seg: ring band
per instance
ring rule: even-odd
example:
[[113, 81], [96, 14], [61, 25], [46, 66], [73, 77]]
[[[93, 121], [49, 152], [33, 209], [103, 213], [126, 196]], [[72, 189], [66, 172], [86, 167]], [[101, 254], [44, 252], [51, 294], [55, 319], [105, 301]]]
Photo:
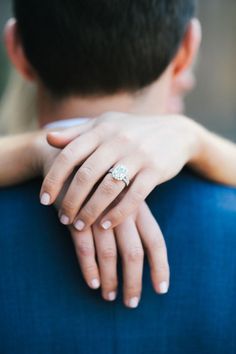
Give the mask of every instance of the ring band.
[[125, 183], [126, 187], [128, 187], [130, 183], [129, 176], [128, 168], [123, 165], [119, 165], [115, 167], [110, 169], [109, 172], [115, 180], [122, 181]]

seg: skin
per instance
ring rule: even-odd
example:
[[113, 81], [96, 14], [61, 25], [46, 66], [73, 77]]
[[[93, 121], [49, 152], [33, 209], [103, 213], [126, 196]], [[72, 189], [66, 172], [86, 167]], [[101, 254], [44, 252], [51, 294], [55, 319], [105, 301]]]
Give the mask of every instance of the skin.
[[[41, 125], [51, 121], [76, 116], [100, 117], [92, 120], [87, 124], [64, 132], [51, 133], [46, 137], [53, 148], [46, 144], [45, 136], [39, 136], [33, 143], [35, 170], [45, 177], [41, 193], [41, 202], [46, 205], [58, 202], [60, 207], [59, 218], [70, 228], [84, 276], [89, 286], [95, 288], [101, 284], [103, 297], [108, 300], [113, 300], [117, 290], [116, 262], [118, 250], [123, 260], [124, 284], [124, 303], [130, 307], [136, 307], [140, 299], [144, 248], [149, 258], [154, 289], [160, 293], [165, 293], [169, 285], [169, 271], [166, 250], [163, 237], [154, 219], [144, 202], [147, 195], [159, 184], [174, 177], [186, 163], [208, 177], [220, 182], [231, 183], [236, 173], [232, 167], [231, 157], [235, 157], [235, 146], [226, 141], [215, 136], [187, 118], [176, 116], [159, 116], [161, 114], [181, 109], [183, 91], [176, 89], [177, 84], [192, 65], [200, 40], [200, 31], [198, 22], [194, 20], [190, 24], [182, 45], [173, 61], [159, 80], [148, 88], [139, 93], [133, 94], [124, 93], [111, 97], [69, 98], [62, 102], [54, 102], [28, 62], [18, 36], [16, 23], [11, 20], [6, 29], [5, 38], [9, 56], [16, 67], [27, 79], [34, 80], [38, 86], [39, 116]], [[124, 182], [115, 182], [106, 171], [117, 163], [123, 163], [129, 167], [132, 182], [130, 188], [124, 189]], [[78, 219], [84, 223], [83, 229], [76, 230], [71, 223], [78, 226]], [[104, 114], [107, 110], [124, 112]], [[51, 161], [48, 149], [53, 149]], [[106, 174], [105, 178], [99, 183], [100, 177]], [[64, 187], [69, 176], [70, 184]], [[216, 157], [213, 164], [211, 156]], [[78, 170], [72, 175], [76, 166]], [[82, 196], [82, 190], [87, 192]], [[97, 253], [98, 265], [95, 258]], [[225, 169], [218, 168], [223, 165]]]
[[[137, 308], [141, 297], [144, 248], [150, 265], [152, 282], [155, 291], [160, 294], [164, 294], [168, 291], [169, 283], [169, 268], [166, 248], [164, 238], [160, 229], [157, 223], [146, 204], [142, 203], [135, 213], [128, 218], [115, 229], [106, 231], [100, 229], [98, 224], [95, 223], [85, 231], [81, 232], [77, 231], [74, 227], [68, 226], [71, 234], [77, 256], [85, 281], [91, 289], [97, 289], [101, 287], [102, 297], [108, 301], [112, 301], [116, 299], [118, 282], [116, 269], [118, 252], [120, 253], [123, 265], [123, 293], [125, 305], [130, 308]], [[7, 186], [19, 183], [40, 176], [45, 176], [53, 162], [62, 150], [53, 148], [47, 142], [46, 137], [47, 131], [40, 131], [35, 133], [29, 133], [5, 137], [0, 139], [0, 186]], [[54, 206], [59, 207], [67, 189], [66, 185], [63, 192], [61, 192]]]
[[[45, 179], [42, 187], [41, 198], [45, 198], [45, 191], [49, 191], [51, 202], [55, 201], [63, 185], [75, 167], [81, 165], [74, 177], [62, 203], [60, 214], [61, 221], [67, 224], [73, 223], [76, 228], [80, 231], [92, 225], [123, 191], [123, 199], [103, 217], [100, 224], [103, 229], [110, 229], [120, 224], [127, 217], [135, 211], [140, 203], [144, 200], [156, 186], [169, 180], [177, 175], [186, 163], [193, 159], [198, 153], [201, 128], [189, 120], [182, 117], [172, 116], [159, 118], [157, 122], [152, 116], [137, 117], [134, 124], [133, 116], [122, 118], [122, 114], [113, 114], [112, 118], [105, 116], [94, 123], [93, 128], [89, 123], [87, 132], [85, 126], [67, 132], [68, 139], [73, 134], [78, 134], [77, 138], [68, 143], [51, 168]], [[110, 167], [119, 165], [130, 166], [129, 172], [132, 183], [128, 189], [125, 184], [119, 181], [114, 181], [111, 174], [106, 174]], [[92, 189], [105, 174], [104, 178], [88, 201], [85, 202]], [[92, 142], [85, 145], [86, 140]], [[67, 133], [61, 133], [62, 138]], [[122, 124], [125, 118], [126, 125]], [[86, 158], [86, 162], [81, 162]]]
[[[216, 136], [189, 119], [181, 116], [165, 116], [156, 118], [152, 116], [140, 116], [135, 119], [131, 116], [114, 113], [98, 118], [95, 122], [76, 128], [70, 129], [64, 132], [52, 133], [48, 134], [48, 141], [55, 146], [66, 146], [55, 161], [46, 177], [42, 186], [41, 196], [48, 190], [50, 197], [54, 201], [68, 177], [77, 165], [81, 166], [76, 173], [62, 202], [59, 215], [63, 223], [69, 224], [73, 222], [75, 227], [80, 230], [84, 230], [100, 218], [100, 227], [106, 230], [111, 229], [124, 221], [128, 216], [134, 212], [156, 186], [165, 182], [176, 176], [186, 164], [206, 177], [218, 182], [236, 186], [236, 167], [232, 162], [235, 158], [235, 144]], [[132, 182], [128, 189], [123, 182], [114, 181], [111, 175], [106, 173], [110, 167], [118, 165], [132, 166], [129, 171]], [[122, 199], [107, 212], [106, 210], [116, 199], [122, 192]], [[103, 179], [88, 200], [87, 196], [104, 175]], [[86, 140], [94, 143], [85, 145]], [[126, 125], [122, 124], [125, 118]]]
[[[111, 125], [111, 118], [104, 117], [98, 121], [90, 122], [67, 137], [63, 144], [63, 136], [60, 137], [62, 141], [55, 141], [55, 137], [49, 136], [49, 142], [55, 142], [55, 146], [65, 147], [45, 178], [41, 191], [41, 200], [43, 204], [50, 204], [54, 202], [66, 180], [76, 166], [80, 166], [62, 203], [59, 215], [61, 222], [65, 224], [73, 224], [76, 229], [81, 231], [92, 225], [123, 191], [123, 199], [111, 210], [104, 215], [99, 225], [105, 230], [110, 229], [118, 225], [136, 210], [138, 206], [157, 185], [171, 179], [179, 173], [183, 166], [197, 156], [199, 147], [198, 129], [186, 120], [174, 118], [156, 122], [151, 115], [156, 108], [156, 101], [158, 101], [158, 113], [166, 113], [175, 108], [182, 109], [183, 96], [187, 83], [191, 86], [190, 79], [185, 78], [191, 67], [198, 49], [201, 37], [200, 25], [197, 20], [193, 20], [190, 24], [182, 44], [175, 58], [161, 78], [138, 97], [136, 107], [129, 106], [130, 111], [140, 114], [145, 113], [145, 116], [133, 120], [121, 114], [111, 116], [113, 120]], [[107, 172], [111, 168], [120, 165], [128, 166], [129, 171], [129, 177], [132, 182], [129, 188], [124, 192], [125, 184], [114, 180]], [[91, 195], [91, 191], [101, 178], [101, 184], [96, 188], [95, 193]], [[165, 145], [166, 136], [170, 138], [171, 144]], [[170, 156], [164, 155], [167, 150]], [[175, 157], [179, 151], [178, 158]], [[180, 88], [182, 83], [182, 92]], [[159, 154], [155, 153], [159, 150]]]

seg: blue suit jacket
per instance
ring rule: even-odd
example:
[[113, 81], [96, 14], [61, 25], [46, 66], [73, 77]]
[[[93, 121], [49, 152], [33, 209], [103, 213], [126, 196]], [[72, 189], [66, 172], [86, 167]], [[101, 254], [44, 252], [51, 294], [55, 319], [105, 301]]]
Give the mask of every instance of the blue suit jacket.
[[98, 291], [89, 290], [82, 278], [69, 234], [59, 222], [54, 208], [46, 208], [39, 205], [38, 195], [41, 181], [37, 180], [26, 184], [0, 191], [0, 354], [161, 354], [232, 354], [236, 352], [236, 190], [212, 184], [184, 171], [178, 177], [153, 191], [147, 201], [164, 233], [168, 248], [171, 271], [171, 286], [169, 294], [165, 296], [159, 296], [153, 292], [150, 280], [148, 264], [145, 265], [142, 302], [137, 310], [129, 310], [123, 306], [121, 293], [117, 302], [109, 303], [103, 301]]

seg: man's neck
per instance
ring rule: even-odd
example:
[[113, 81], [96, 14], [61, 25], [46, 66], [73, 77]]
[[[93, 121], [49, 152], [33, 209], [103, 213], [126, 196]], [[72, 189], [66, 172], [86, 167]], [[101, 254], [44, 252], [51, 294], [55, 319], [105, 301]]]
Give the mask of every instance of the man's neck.
[[113, 96], [95, 97], [94, 96], [86, 98], [80, 97], [71, 98], [59, 101], [54, 100], [47, 95], [44, 90], [39, 88], [38, 93], [38, 109], [39, 125], [42, 127], [51, 122], [73, 118], [85, 117], [91, 119], [99, 116], [107, 112], [122, 112], [138, 114], [162, 114], [166, 112], [165, 102], [167, 93], [160, 84], [154, 84], [152, 87], [134, 94], [124, 93], [117, 94]]
[[131, 97], [126, 94], [107, 98], [96, 97], [88, 98], [70, 98], [60, 102], [51, 100], [46, 97], [39, 95], [38, 105], [39, 119], [39, 123], [41, 127], [47, 124], [52, 122], [66, 119], [83, 117], [84, 118], [93, 118], [99, 116], [104, 113], [113, 111], [122, 112], [131, 112], [133, 108], [133, 101]]

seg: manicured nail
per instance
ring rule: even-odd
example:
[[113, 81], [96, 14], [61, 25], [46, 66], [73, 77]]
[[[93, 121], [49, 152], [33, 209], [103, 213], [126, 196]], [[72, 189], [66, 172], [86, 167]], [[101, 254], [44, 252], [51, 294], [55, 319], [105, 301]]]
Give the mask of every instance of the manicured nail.
[[84, 229], [85, 225], [85, 224], [82, 220], [78, 220], [74, 225], [75, 227], [78, 231], [82, 231]]
[[139, 298], [137, 297], [133, 297], [135, 298], [130, 299], [129, 303], [129, 307], [132, 308], [137, 308], [139, 303]]
[[116, 298], [116, 292], [110, 292], [108, 295], [108, 300], [110, 301], [114, 301]]
[[110, 221], [106, 221], [101, 224], [101, 225], [104, 230], [107, 230], [111, 228], [112, 224]]
[[167, 282], [162, 282], [161, 284], [160, 282], [159, 289], [161, 294], [166, 294], [168, 291], [168, 286]]
[[50, 195], [47, 193], [43, 193], [41, 197], [41, 204], [46, 206], [50, 204]]
[[70, 222], [69, 217], [65, 216], [67, 215], [62, 215], [60, 218], [61, 223], [64, 225], [69, 225]]
[[100, 287], [100, 283], [98, 279], [94, 279], [91, 281], [91, 285], [93, 289], [98, 289]]

